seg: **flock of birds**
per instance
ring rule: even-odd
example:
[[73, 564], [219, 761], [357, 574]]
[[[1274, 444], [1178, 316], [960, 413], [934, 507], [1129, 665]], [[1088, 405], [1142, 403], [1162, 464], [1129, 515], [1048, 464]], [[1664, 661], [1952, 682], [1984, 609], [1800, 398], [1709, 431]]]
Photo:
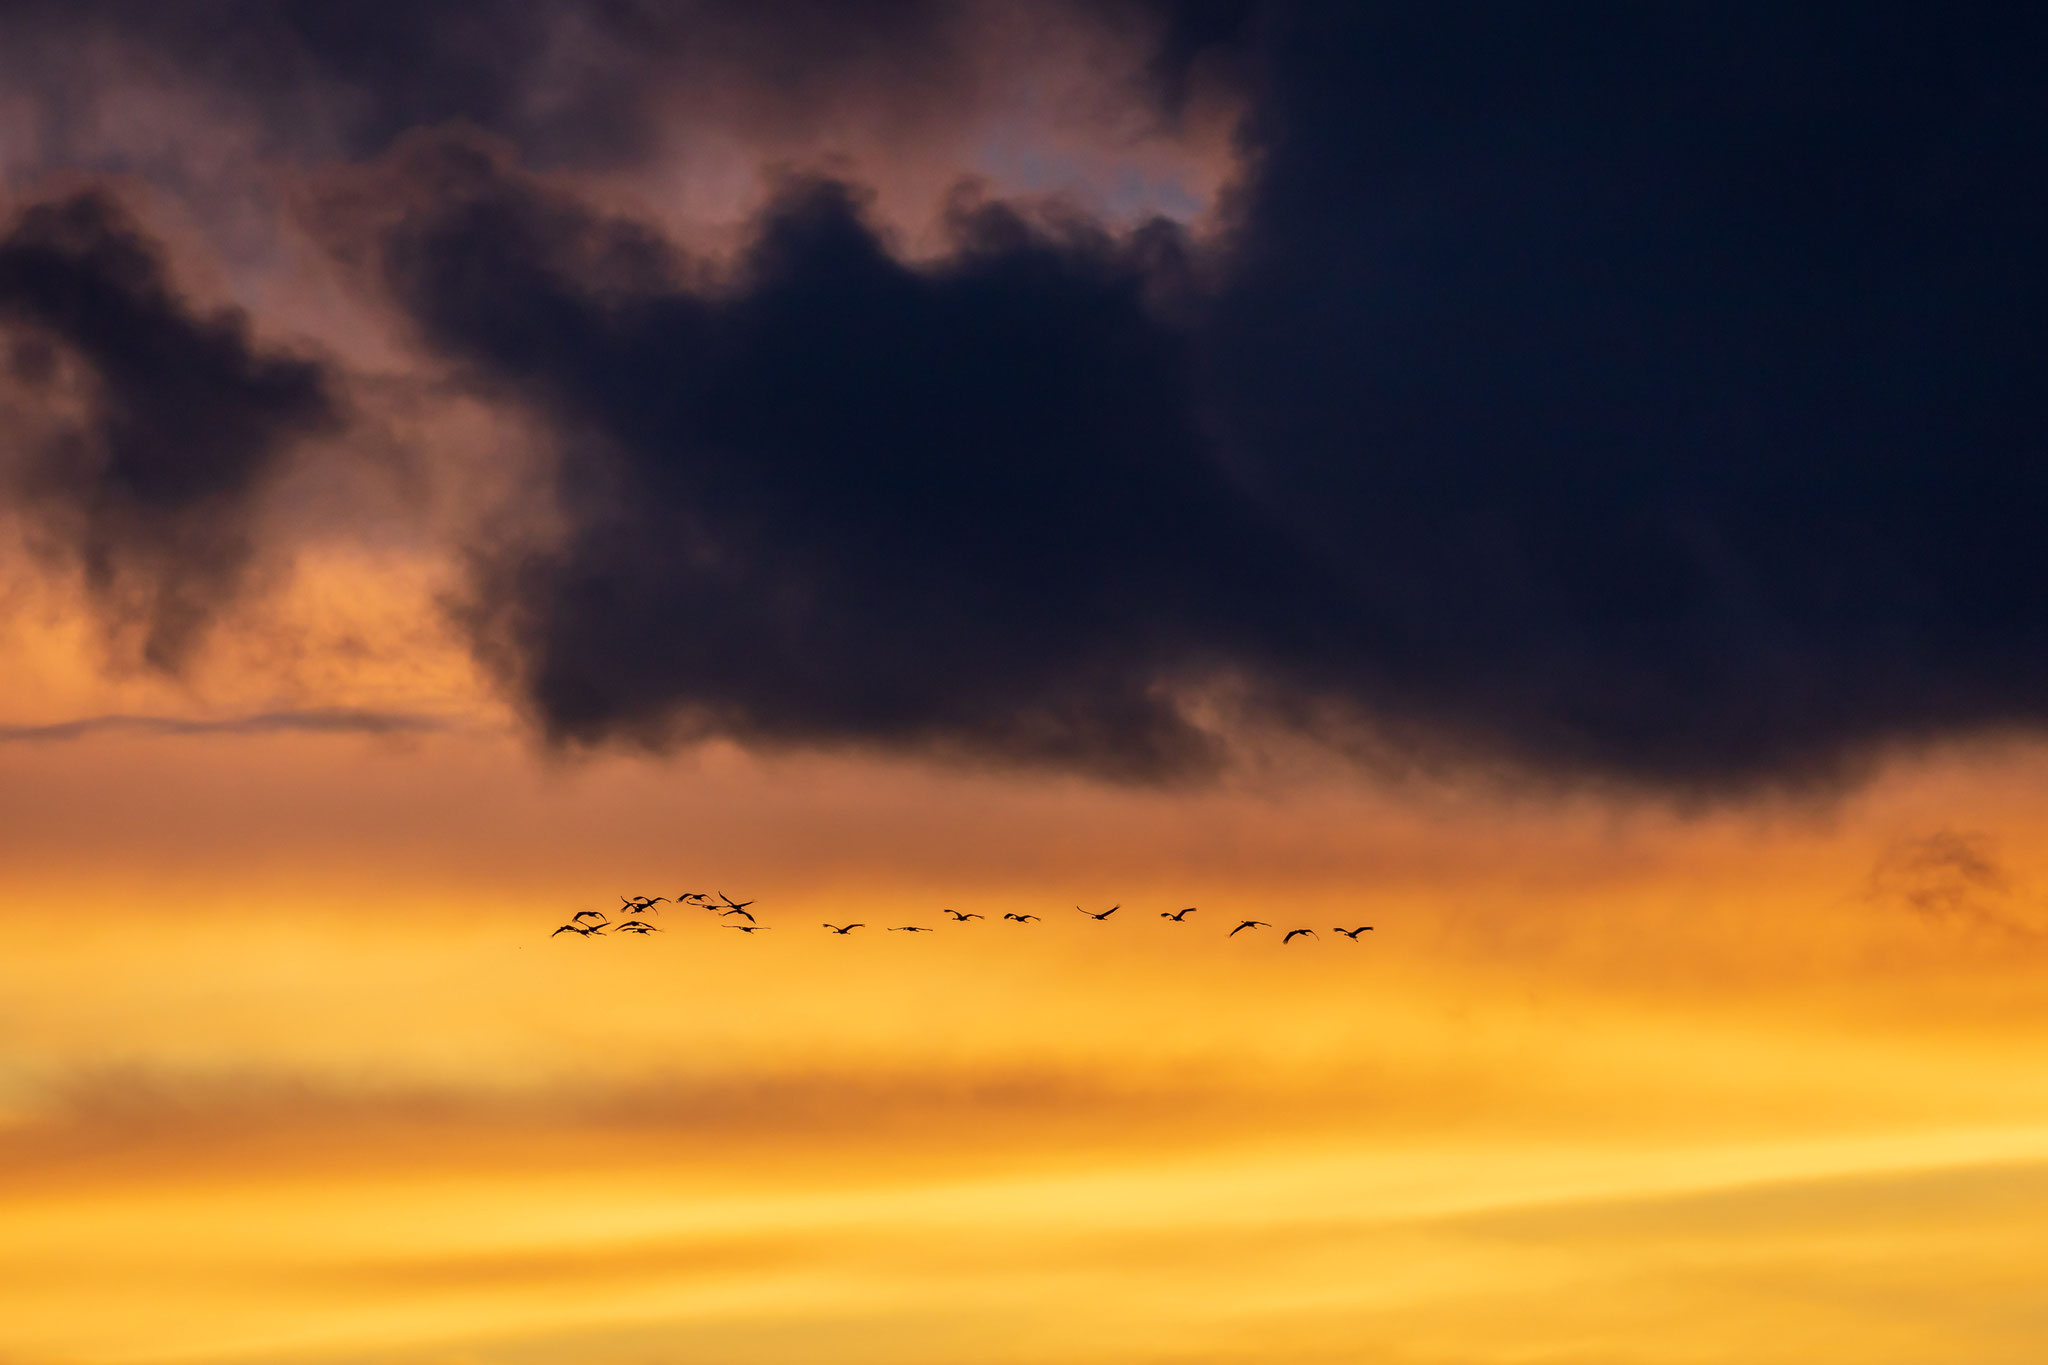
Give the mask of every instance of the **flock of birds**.
[[[621, 896], [620, 921], [614, 921], [611, 914], [597, 910], [581, 910], [550, 934], [550, 938], [566, 933], [588, 938], [617, 932], [642, 936], [663, 931], [662, 927], [642, 917], [659, 913], [660, 904], [702, 910], [728, 922], [721, 927], [748, 934], [772, 927], [760, 924], [750, 909], [755, 900], [736, 901], [721, 893], [681, 893], [673, 898], [662, 896]], [[1275, 927], [1268, 922], [1245, 918], [1224, 936], [1233, 937], [1241, 932]], [[843, 937], [868, 926], [861, 922], [834, 924], [827, 922], [821, 926], [829, 932]], [[946, 908], [940, 911], [958, 925], [986, 918], [981, 914]], [[1098, 913], [1076, 906], [1077, 912], [1096, 922], [1106, 921], [1122, 908], [1120, 904]], [[1319, 938], [1314, 928], [1296, 928], [1285, 931], [1280, 942], [1288, 944], [1298, 937]], [[1160, 911], [1160, 917], [1181, 924], [1198, 909], [1192, 906], [1175, 911]], [[1042, 922], [1038, 915], [1012, 912], [1003, 914], [1001, 919], [1023, 925]], [[1356, 941], [1361, 933], [1372, 931], [1373, 926], [1363, 925], [1351, 928], [1334, 927], [1331, 932]], [[934, 933], [930, 926], [908, 924], [885, 927], [884, 932]]]

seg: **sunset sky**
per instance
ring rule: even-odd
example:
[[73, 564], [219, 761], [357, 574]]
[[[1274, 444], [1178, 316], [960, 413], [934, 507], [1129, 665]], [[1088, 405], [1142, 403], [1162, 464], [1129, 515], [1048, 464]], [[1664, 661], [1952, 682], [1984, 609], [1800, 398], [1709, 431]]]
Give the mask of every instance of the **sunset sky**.
[[[2048, 1338], [2048, 14], [2017, 4], [1176, 0], [10, 0], [0, 15], [0, 1365], [2038, 1365]], [[574, 913], [691, 890], [752, 902], [761, 930], [670, 902], [646, 936], [553, 934]]]

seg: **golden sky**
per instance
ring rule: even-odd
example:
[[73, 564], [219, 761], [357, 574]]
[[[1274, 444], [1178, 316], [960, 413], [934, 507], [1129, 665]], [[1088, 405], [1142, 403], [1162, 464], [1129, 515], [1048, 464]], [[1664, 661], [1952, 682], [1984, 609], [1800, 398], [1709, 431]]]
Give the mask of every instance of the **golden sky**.
[[[1841, 32], [1793, 7], [1726, 5], [1727, 43], [1666, 8], [1333, 3], [400, 0], [0, 5], [0, 1365], [2037, 1365], [2048, 1356], [2048, 814], [2040, 225], [2048, 118], [2012, 112], [2048, 40], [2019, 6]], [[691, 890], [752, 901], [760, 932], [671, 901], [647, 937], [554, 935], [573, 913]]]
[[[418, 735], [91, 732], [0, 743], [2, 849], [0, 1358], [13, 1362], [1182, 1362], [2026, 1362], [2040, 1343], [2048, 1157], [2041, 751], [2018, 744], [1923, 755], [1850, 796], [1711, 808], [1287, 765], [1181, 794], [818, 755], [547, 759], [448, 671], [422, 666], [411, 698], [455, 727]], [[750, 937], [669, 905], [648, 939], [547, 937], [572, 909], [683, 889], [755, 898], [767, 931]], [[8, 661], [23, 715], [83, 674], [49, 634]], [[113, 681], [79, 698], [78, 714], [150, 713], [152, 683]], [[1222, 931], [1243, 916], [1324, 931], [1314, 942]], [[897, 922], [941, 925], [930, 937], [876, 933]], [[404, 690], [367, 674], [351, 700]], [[1123, 903], [1100, 925], [1073, 911]], [[1327, 930], [1373, 923], [1355, 945]]]

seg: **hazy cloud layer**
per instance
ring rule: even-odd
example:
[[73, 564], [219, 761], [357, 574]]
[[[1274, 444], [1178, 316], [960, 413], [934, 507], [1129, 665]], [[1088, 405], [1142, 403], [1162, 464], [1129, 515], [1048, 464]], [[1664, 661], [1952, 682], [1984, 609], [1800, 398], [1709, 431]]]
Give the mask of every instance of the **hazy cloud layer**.
[[[612, 0], [190, 0], [21, 0], [0, 14], [0, 70], [37, 97], [44, 154], [59, 157], [93, 147], [107, 113], [98, 84], [112, 69], [143, 85], [200, 90], [240, 107], [258, 125], [256, 143], [287, 152], [355, 158], [379, 153], [408, 130], [459, 121], [505, 138], [536, 164], [579, 167], [630, 163], [653, 152], [663, 115], [677, 105], [772, 125], [814, 121], [851, 105], [886, 106], [906, 116], [938, 117], [976, 102], [979, 61], [994, 42], [997, 62], [1026, 60], [1035, 33], [1085, 24], [1097, 39], [1134, 44], [1147, 53], [1133, 69], [1169, 116], [1186, 100], [1191, 69], [1243, 31], [1247, 0]], [[123, 170], [133, 162], [118, 155], [99, 164]]]
[[398, 736], [437, 733], [453, 728], [446, 718], [430, 715], [334, 708], [259, 713], [225, 718], [198, 718], [128, 714], [106, 714], [44, 724], [0, 726], [0, 743], [61, 742], [114, 733], [172, 736], [228, 735], [235, 736], [287, 733]]
[[[1126, 234], [1055, 207], [962, 198], [933, 259], [907, 260], [851, 170], [786, 179], [734, 263], [698, 260], [660, 229], [582, 200], [556, 172], [643, 155], [650, 99], [693, 70], [745, 85], [761, 108], [803, 107], [821, 92], [967, 91], [992, 7], [936, 4], [596, 7], [556, 0], [470, 0], [453, 7], [282, 5], [231, 30], [273, 61], [196, 67], [269, 107], [307, 93], [348, 114], [334, 146], [357, 158], [397, 145], [356, 181], [376, 296], [479, 395], [538, 417], [560, 451], [555, 533], [472, 546], [477, 644], [556, 741], [667, 743], [703, 735], [932, 751], [1151, 779], [1207, 771], [1222, 759], [1214, 731], [1252, 715], [1339, 739], [1378, 732], [1535, 766], [1694, 790], [1837, 778], [1886, 745], [2048, 720], [2048, 550], [2043, 549], [2048, 176], [2047, 21], [2018, 6], [1569, 4], [1077, 3], [1068, 14], [1144, 40], [1153, 98], [1170, 117], [1198, 71], [1228, 71], [1248, 102], [1226, 235], [1201, 242], [1162, 222]], [[246, 490], [269, 452], [326, 412], [312, 397], [222, 447], [210, 488]], [[193, 31], [105, 6], [81, 12], [174, 56]], [[27, 6], [14, 21], [54, 30], [88, 20]], [[239, 8], [212, 0], [179, 10], [225, 23]], [[199, 555], [189, 583], [232, 582]], [[455, 117], [498, 136], [430, 130]]]

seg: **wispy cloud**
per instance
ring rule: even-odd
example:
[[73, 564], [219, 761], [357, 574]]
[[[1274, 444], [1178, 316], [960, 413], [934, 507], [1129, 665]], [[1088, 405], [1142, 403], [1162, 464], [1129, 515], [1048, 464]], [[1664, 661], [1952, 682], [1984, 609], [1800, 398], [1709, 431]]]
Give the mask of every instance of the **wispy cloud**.
[[452, 718], [428, 714], [343, 708], [318, 708], [267, 712], [220, 718], [202, 718], [115, 713], [36, 725], [0, 725], [0, 744], [71, 741], [109, 733], [173, 736], [230, 735], [262, 735], [282, 733], [398, 735], [444, 733], [456, 727]]

